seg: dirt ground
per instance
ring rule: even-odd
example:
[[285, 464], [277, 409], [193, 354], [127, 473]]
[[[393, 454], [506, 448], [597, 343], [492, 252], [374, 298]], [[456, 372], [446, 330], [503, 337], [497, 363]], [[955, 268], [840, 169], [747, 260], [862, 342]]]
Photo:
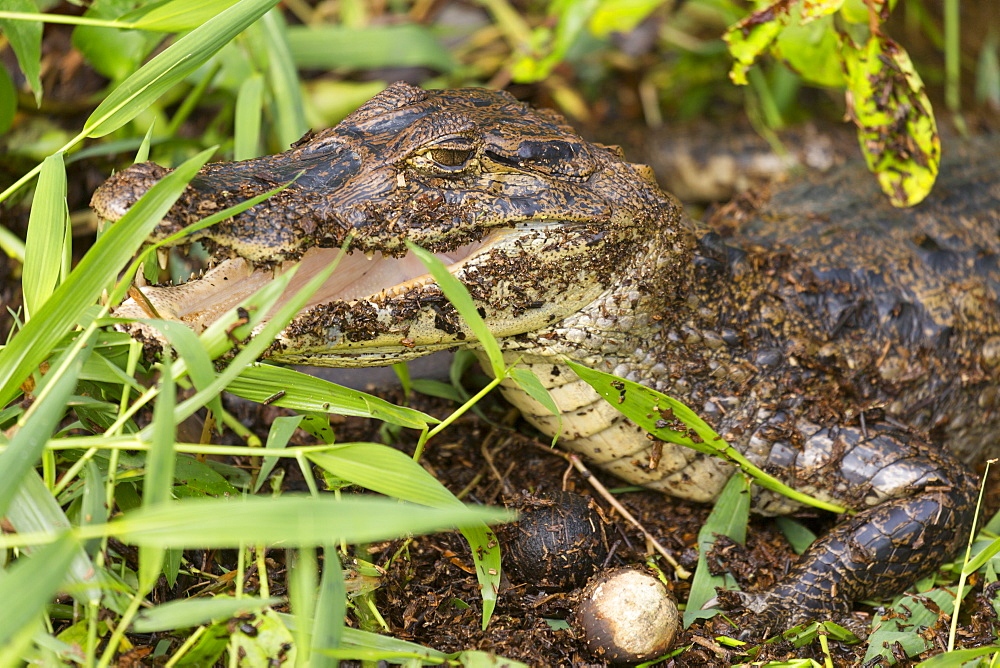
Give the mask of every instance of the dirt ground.
[[[371, 545], [362, 557], [387, 570], [375, 594], [379, 611], [391, 628], [391, 635], [448, 652], [477, 648], [536, 666], [588, 666], [607, 665], [587, 654], [576, 630], [562, 623], [573, 611], [581, 590], [557, 591], [527, 582], [511, 582], [505, 577], [494, 616], [487, 630], [480, 630], [481, 602], [468, 546], [457, 531]], [[429, 443], [422, 465], [466, 502], [501, 505], [528, 493], [535, 495], [566, 490], [593, 497], [604, 519], [609, 555], [600, 565], [599, 573], [625, 564], [643, 567], [649, 560], [661, 570], [676, 601], [686, 601], [690, 581], [677, 578], [672, 569], [647, 546], [640, 532], [619, 516], [566, 460], [530, 434], [531, 430], [498, 396], [481, 404], [485, 418], [470, 413]], [[616, 497], [687, 570], [695, 571], [697, 533], [712, 508], [675, 499], [646, 489], [616, 493]], [[717, 552], [718, 559], [746, 590], [767, 587], [787, 569], [795, 556], [775, 524], [765, 518], [752, 520], [746, 546], [730, 544]], [[673, 644], [684, 651], [656, 665], [683, 667], [731, 665], [747, 658], [718, 643], [716, 637], [734, 631], [721, 617], [691, 625]], [[963, 647], [992, 641], [997, 618], [986, 600], [979, 596], [959, 632]], [[823, 662], [818, 642], [797, 649], [786, 643], [769, 644], [755, 659], [777, 661], [811, 657]], [[338, 441], [379, 441], [379, 422], [350, 418], [338, 425]], [[866, 644], [847, 645], [830, 640], [830, 652], [837, 666], [861, 666]], [[262, 433], [280, 409], [242, 404], [242, 418]], [[414, 394], [410, 405], [441, 418], [453, 410], [445, 401]], [[863, 637], [874, 610], [861, 608], [840, 622]], [[804, 517], [804, 521], [816, 532], [831, 524], [833, 517]], [[948, 630], [941, 622], [927, 631], [927, 637], [943, 644]], [[596, 470], [593, 476], [611, 490], [622, 489], [622, 483]], [[416, 438], [404, 431], [397, 446], [411, 453]], [[403, 401], [399, 390], [380, 393], [389, 400]], [[297, 470], [288, 468], [286, 480], [294, 487]], [[902, 658], [896, 665], [916, 665], [917, 661]], [[279, 583], [284, 577], [277, 571], [270, 576]]]

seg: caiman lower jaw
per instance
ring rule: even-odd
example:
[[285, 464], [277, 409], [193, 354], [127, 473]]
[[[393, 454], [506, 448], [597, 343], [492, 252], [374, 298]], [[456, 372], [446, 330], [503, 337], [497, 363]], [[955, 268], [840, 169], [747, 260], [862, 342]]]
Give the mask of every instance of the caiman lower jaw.
[[[310, 248], [298, 261], [289, 261], [273, 267], [256, 267], [250, 262], [241, 258], [224, 260], [198, 278], [182, 284], [161, 287], [145, 286], [138, 288], [145, 298], [137, 300], [130, 298], [114, 311], [114, 316], [125, 318], [158, 318], [180, 321], [200, 333], [225, 313], [238, 305], [274, 278], [298, 264], [298, 269], [273, 310], [277, 310], [289, 298], [302, 289], [309, 280], [337, 259], [339, 248]], [[422, 263], [411, 252], [400, 258], [385, 256], [378, 252], [368, 255], [356, 252], [343, 255], [333, 274], [310, 298], [303, 310], [307, 310], [320, 304], [340, 300], [347, 301], [363, 299], [377, 301], [433, 280]], [[472, 259], [520, 236], [522, 229], [498, 228], [483, 239], [448, 252], [435, 254], [453, 273]]]

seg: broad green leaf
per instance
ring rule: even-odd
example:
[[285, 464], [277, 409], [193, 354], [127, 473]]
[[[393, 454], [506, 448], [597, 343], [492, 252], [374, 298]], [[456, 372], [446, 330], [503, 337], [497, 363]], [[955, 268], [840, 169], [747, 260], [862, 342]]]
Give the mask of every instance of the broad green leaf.
[[[954, 593], [943, 589], [932, 589], [917, 596], [906, 594], [899, 597], [892, 607], [892, 613], [884, 616], [878, 614], [872, 623], [874, 630], [868, 640], [869, 645], [863, 661], [868, 662], [881, 655], [891, 660], [894, 652], [890, 649], [896, 642], [905, 650], [908, 656], [914, 656], [929, 648], [931, 643], [916, 630], [934, 625], [938, 620], [940, 615], [950, 615], [954, 607]], [[924, 603], [928, 598], [939, 610], [932, 610]]]
[[805, 551], [817, 538], [816, 534], [811, 531], [797, 520], [786, 516], [780, 516], [775, 518], [776, 523], [796, 554], [803, 554]]
[[238, 376], [227, 385], [226, 390], [245, 399], [305, 411], [325, 412], [352, 416], [371, 417], [401, 426], [422, 429], [431, 424], [437, 424], [439, 420], [414, 409], [397, 406], [375, 396], [351, 389], [287, 368], [261, 363], [257, 363], [243, 369]]
[[253, 623], [255, 633], [248, 635], [238, 629], [230, 635], [229, 648], [230, 656], [239, 656], [241, 665], [257, 668], [269, 667], [276, 656], [282, 656], [285, 664], [291, 666], [308, 665], [307, 661], [300, 662], [295, 659], [301, 650], [289, 629], [295, 626], [285, 623], [285, 617], [268, 608], [256, 615]]
[[36, 624], [42, 612], [62, 586], [71, 563], [81, 548], [79, 543], [70, 533], [64, 533], [52, 543], [39, 548], [29, 557], [22, 557], [13, 566], [0, 572], [0, 598], [8, 603], [0, 607], [0, 646], [7, 652], [13, 652], [12, 641], [26, 626]]
[[506, 373], [503, 357], [499, 344], [480, 314], [468, 290], [445, 266], [442, 261], [426, 250], [407, 240], [406, 246], [426, 267], [444, 294], [455, 308], [489, 358], [494, 377], [502, 378]]
[[737, 85], [747, 85], [746, 73], [756, 60], [772, 43], [782, 29], [789, 21], [787, 0], [776, 0], [778, 1], [752, 13], [729, 28], [723, 37], [735, 62], [730, 72], [730, 79]]
[[843, 87], [846, 82], [841, 56], [841, 44], [834, 26], [834, 17], [825, 16], [815, 20], [803, 23], [793, 21], [778, 34], [772, 48], [774, 55], [783, 60], [796, 72], [806, 80], [817, 85], [831, 87]]
[[243, 499], [182, 499], [168, 506], [140, 509], [108, 524], [82, 529], [80, 534], [113, 536], [136, 545], [188, 548], [236, 548], [242, 545], [280, 543], [283, 547], [312, 546], [342, 541], [360, 543], [391, 539], [407, 533], [420, 534], [463, 526], [507, 521], [513, 516], [507, 510], [471, 507], [439, 509], [408, 505], [389, 499], [352, 497], [342, 500], [327, 496], [317, 498], [286, 495], [278, 498], [251, 497]]
[[46, 158], [43, 164], [33, 200], [25, 243], [25, 265], [31, 269], [24, 274], [22, 281], [24, 296], [26, 320], [37, 313], [52, 293], [58, 281], [61, 272], [68, 221], [66, 173], [62, 153], [56, 153]]
[[363, 28], [350, 28], [345, 26], [301, 27], [289, 27], [286, 32], [291, 53], [296, 65], [300, 68], [367, 70], [385, 67], [430, 67], [445, 73], [453, 71], [457, 65], [450, 53], [425, 26], [409, 23]]
[[211, 598], [192, 598], [175, 600], [142, 610], [137, 616], [132, 627], [136, 633], [152, 633], [199, 626], [215, 621], [222, 621], [246, 612], [254, 612], [281, 602], [281, 598], [243, 598], [237, 599], [224, 595]]
[[813, 21], [836, 13], [844, 4], [845, 0], [803, 0], [797, 10], [802, 23]]
[[[36, 104], [40, 105], [42, 97], [42, 90], [40, 77], [41, 57], [41, 44], [43, 25], [41, 21], [26, 21], [11, 19], [0, 19], [0, 31], [8, 40], [28, 84], [34, 93]], [[4, 11], [23, 13], [37, 13], [37, 8], [32, 0], [4, 0], [3, 7]]]
[[217, 15], [183, 37], [155, 57], [115, 89], [90, 116], [84, 126], [88, 137], [100, 137], [114, 131], [135, 117], [166, 91], [203, 64], [221, 48], [276, 4], [277, 0], [243, 0]]
[[104, 232], [37, 314], [19, 330], [10, 343], [0, 351], [0, 406], [5, 405], [17, 395], [20, 384], [48, 357], [55, 346], [76, 323], [83, 312], [96, 301], [102, 290], [111, 284], [119, 272], [170, 208], [187, 183], [208, 158], [212, 151], [205, 151], [186, 162], [161, 180], [114, 225]]
[[711, 574], [706, 556], [717, 540], [716, 535], [725, 535], [740, 544], [745, 542], [750, 503], [749, 484], [744, 476], [738, 474], [731, 477], [716, 502], [712, 512], [699, 532], [698, 539], [699, 557], [684, 615], [684, 627], [688, 626], [696, 619], [713, 616], [717, 611], [703, 611], [702, 606], [716, 595], [715, 587], [735, 588], [736, 584], [734, 578], [728, 574], [715, 576]]
[[849, 113], [857, 127], [860, 144], [870, 170], [875, 173], [882, 189], [889, 197], [892, 204], [898, 207], [912, 206], [923, 200], [929, 193], [937, 177], [940, 158], [940, 142], [933, 112], [922, 82], [905, 50], [890, 39], [876, 34], [859, 50], [845, 48], [843, 52], [848, 71]]

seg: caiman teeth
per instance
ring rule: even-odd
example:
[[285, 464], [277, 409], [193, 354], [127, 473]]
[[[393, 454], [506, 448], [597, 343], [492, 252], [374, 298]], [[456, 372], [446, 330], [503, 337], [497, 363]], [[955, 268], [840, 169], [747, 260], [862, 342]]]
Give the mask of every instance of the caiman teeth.
[[364, 251], [364, 256], [370, 261], [374, 260], [375, 255], [375, 251]]
[[162, 247], [156, 250], [159, 267], [164, 270], [167, 268], [169, 259], [169, 249]]

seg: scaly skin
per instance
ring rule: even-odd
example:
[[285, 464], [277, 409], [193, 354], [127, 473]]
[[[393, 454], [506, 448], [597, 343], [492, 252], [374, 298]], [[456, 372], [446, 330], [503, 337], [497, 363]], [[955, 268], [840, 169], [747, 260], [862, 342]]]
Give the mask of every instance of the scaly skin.
[[[675, 200], [657, 189], [646, 168], [625, 162], [616, 150], [582, 141], [556, 114], [532, 110], [502, 93], [479, 90], [427, 91], [396, 83], [332, 129], [308, 136], [285, 154], [239, 163], [207, 165], [154, 234], [154, 239], [303, 172], [291, 188], [238, 217], [198, 234], [222, 257], [240, 258], [185, 286], [142, 288], [157, 313], [203, 328], [213, 308], [186, 309], [187, 302], [243, 293], [234, 285], [254, 286], [289, 259], [328, 261], [317, 248], [348, 244], [350, 249], [401, 256], [405, 237], [444, 253], [493, 233], [488, 246], [451, 269], [465, 283], [512, 364], [518, 358], [549, 387], [563, 415], [563, 445], [627, 480], [687, 498], [711, 501], [734, 470], [729, 464], [679, 447], [652, 443], [561, 363], [567, 357], [653, 387], [686, 402], [749, 459], [793, 487], [859, 511], [810, 548], [786, 579], [771, 590], [744, 597], [757, 633], [845, 608], [853, 600], [896, 593], [955, 553], [969, 529], [976, 481], [952, 451], [971, 463], [996, 452], [998, 365], [1000, 361], [1000, 215], [1000, 164], [995, 140], [960, 158], [960, 169], [946, 169], [932, 199], [911, 212], [892, 209], [875, 193], [869, 176], [846, 171], [778, 193], [762, 208], [734, 209], [714, 223], [728, 238], [683, 217]], [[473, 335], [434, 283], [417, 270], [392, 282], [319, 297], [285, 329], [266, 354], [276, 361], [334, 366], [366, 366], [391, 363], [453, 346], [477, 346]], [[93, 205], [104, 218], [116, 219], [166, 171], [149, 163], [122, 171], [96, 192]], [[554, 434], [558, 421], [507, 379], [503, 392], [544, 434]], [[798, 505], [773, 493], [756, 490], [753, 508], [764, 514], [789, 513]], [[143, 305], [126, 302], [118, 315], [146, 316]], [[343, 269], [349, 275], [368, 271], [362, 259]], [[152, 331], [137, 327], [136, 333], [152, 341]]]

